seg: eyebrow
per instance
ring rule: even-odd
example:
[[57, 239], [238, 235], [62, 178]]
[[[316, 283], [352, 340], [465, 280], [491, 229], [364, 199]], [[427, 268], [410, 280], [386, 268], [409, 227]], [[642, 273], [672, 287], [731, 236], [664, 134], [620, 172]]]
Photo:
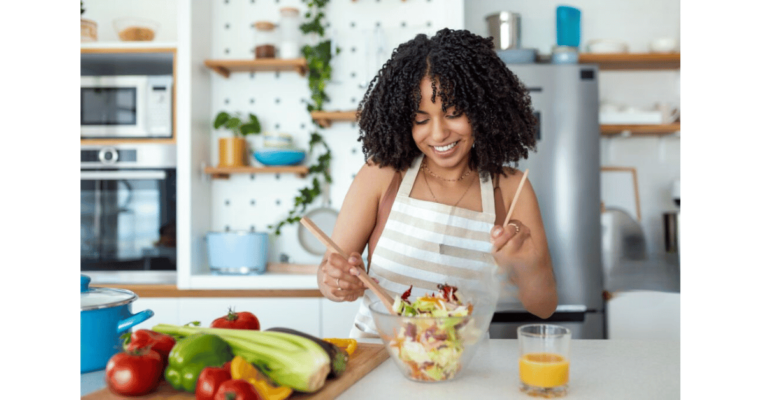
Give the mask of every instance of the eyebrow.
[[417, 110], [416, 113], [428, 115], [428, 113], [424, 111], [420, 110]]

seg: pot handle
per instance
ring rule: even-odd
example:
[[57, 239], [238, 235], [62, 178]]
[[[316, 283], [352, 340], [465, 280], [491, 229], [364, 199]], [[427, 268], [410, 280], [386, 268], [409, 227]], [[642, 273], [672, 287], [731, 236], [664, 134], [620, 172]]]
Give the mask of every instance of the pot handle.
[[150, 318], [155, 314], [151, 309], [147, 309], [131, 316], [119, 322], [117, 329], [117, 333], [119, 334], [123, 333], [139, 323], [141, 323]]

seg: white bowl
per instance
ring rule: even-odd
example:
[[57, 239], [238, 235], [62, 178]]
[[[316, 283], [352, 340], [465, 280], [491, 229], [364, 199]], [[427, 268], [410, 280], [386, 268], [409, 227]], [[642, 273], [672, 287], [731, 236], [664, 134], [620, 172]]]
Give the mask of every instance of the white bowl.
[[656, 53], [672, 53], [677, 51], [678, 45], [678, 41], [674, 38], [657, 38], [659, 39], [652, 40], [649, 45], [650, 51]]
[[596, 39], [598, 40], [593, 40], [587, 43], [587, 51], [590, 53], [628, 53], [628, 45], [624, 42], [616, 40], [604, 39]]

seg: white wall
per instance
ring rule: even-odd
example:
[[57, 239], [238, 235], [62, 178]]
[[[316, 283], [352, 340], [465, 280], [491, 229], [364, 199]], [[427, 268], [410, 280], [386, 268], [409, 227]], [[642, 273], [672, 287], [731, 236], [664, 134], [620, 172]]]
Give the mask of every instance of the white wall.
[[[680, 0], [627, 0], [623, 1], [577, 0], [569, 2], [547, 1], [479, 0], [465, 2], [465, 28], [480, 35], [488, 36], [485, 16], [497, 11], [511, 11], [521, 14], [521, 32], [522, 48], [536, 48], [542, 54], [549, 54], [556, 43], [556, 6], [567, 5], [581, 9], [581, 45], [584, 51], [588, 41], [596, 39], [614, 39], [626, 42], [631, 53], [648, 52], [648, 43], [653, 39], [661, 37], [680, 38]], [[601, 165], [637, 167], [643, 226], [650, 256], [655, 256], [664, 251], [662, 213], [677, 210], [670, 196], [673, 180], [680, 178], [680, 140], [678, 136], [660, 137], [601, 138]], [[680, 106], [680, 71], [605, 71], [600, 74], [600, 100], [640, 107], [652, 107], [658, 101]], [[629, 211], [632, 216], [636, 216], [630, 176], [622, 173], [603, 173], [602, 178], [602, 199], [607, 206], [619, 206]]]
[[[355, 110], [366, 89], [360, 84], [372, 78], [397, 45], [411, 39], [418, 33], [432, 34], [443, 27], [464, 28], [463, 0], [399, 1], [356, 1], [341, 0], [329, 2], [326, 11], [329, 34], [343, 51], [332, 59], [333, 77], [326, 90], [332, 100], [324, 106], [325, 110]], [[290, 72], [263, 72], [253, 74], [237, 72], [226, 79], [212, 73], [212, 116], [221, 111], [253, 112], [259, 117], [263, 132], [282, 132], [292, 135], [296, 146], [306, 149], [313, 126], [303, 101], [310, 98], [306, 78]], [[297, 190], [305, 186], [307, 181], [290, 174], [283, 174], [278, 178], [268, 173], [254, 176], [236, 175], [227, 180], [215, 180], [212, 184], [212, 230], [245, 230], [268, 231], [267, 225], [281, 220], [292, 206]], [[278, 22], [280, 7], [297, 7], [304, 16], [306, 4], [298, 0], [217, 1], [212, 4], [212, 57], [222, 59], [238, 59], [251, 58], [255, 42], [255, 33], [250, 24], [262, 20]], [[334, 182], [330, 194], [333, 208], [339, 209], [355, 174], [364, 163], [357, 127], [352, 123], [339, 122], [320, 132], [332, 150], [332, 174]], [[270, 262], [279, 262], [280, 253], [287, 254], [293, 263], [318, 263], [321, 257], [307, 253], [298, 243], [296, 225], [283, 228], [281, 237], [270, 245]], [[209, 136], [210, 155], [209, 165], [217, 165], [218, 138], [230, 134], [223, 131], [210, 131]], [[262, 144], [261, 137], [249, 139], [254, 149]], [[321, 154], [322, 150], [317, 148], [315, 155]], [[319, 200], [314, 206], [322, 206]]]
[[113, 20], [124, 17], [132, 17], [148, 19], [156, 22], [160, 25], [154, 36], [154, 42], [173, 42], [177, 40], [177, 0], [133, 0], [125, 1], [103, 0], [84, 0], [84, 7], [85, 11], [82, 17], [96, 22], [98, 26], [97, 30], [98, 42], [116, 42], [120, 41], [113, 24]]

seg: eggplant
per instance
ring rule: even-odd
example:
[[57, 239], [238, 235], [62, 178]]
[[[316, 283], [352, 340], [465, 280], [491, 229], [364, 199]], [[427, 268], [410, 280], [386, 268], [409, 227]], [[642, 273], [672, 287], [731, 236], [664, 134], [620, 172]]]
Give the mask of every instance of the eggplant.
[[346, 369], [349, 357], [348, 352], [333, 344], [305, 333], [289, 328], [277, 327], [266, 329], [266, 331], [278, 332], [296, 335], [310, 340], [319, 345], [326, 352], [330, 359], [331, 371], [327, 378], [340, 377]]

